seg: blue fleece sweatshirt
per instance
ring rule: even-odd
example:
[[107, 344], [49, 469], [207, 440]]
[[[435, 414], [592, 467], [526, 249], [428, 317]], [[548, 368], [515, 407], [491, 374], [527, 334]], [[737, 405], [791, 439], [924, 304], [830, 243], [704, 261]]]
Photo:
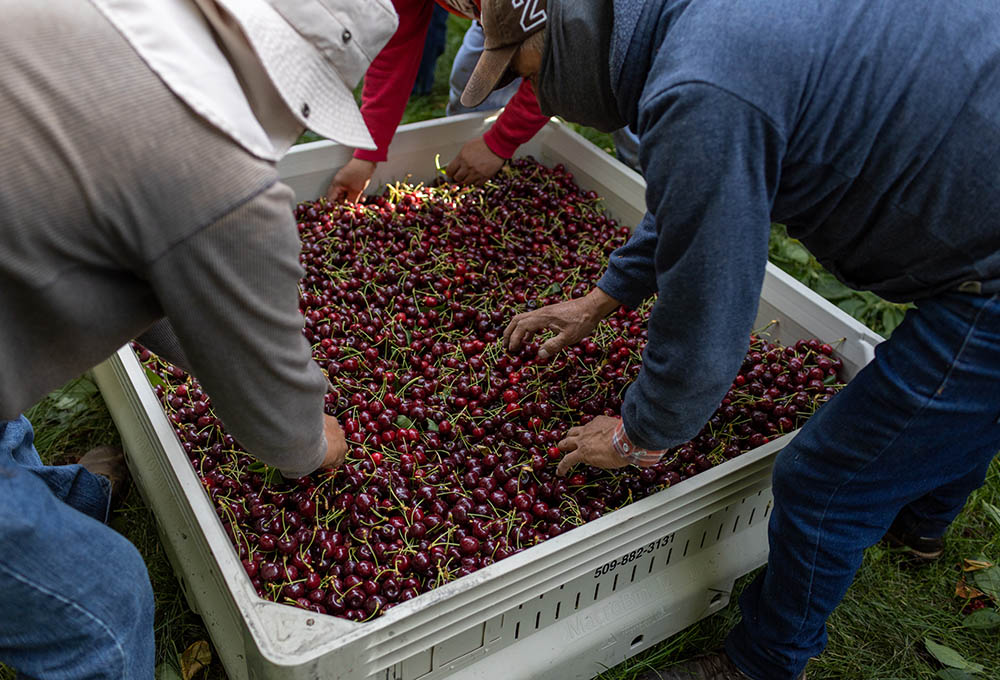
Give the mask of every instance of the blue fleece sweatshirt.
[[764, 275], [770, 222], [779, 221], [844, 283], [898, 301], [915, 300], [964, 285], [963, 290], [990, 292], [1000, 290], [1000, 1], [989, 0], [615, 0], [609, 77], [621, 116], [639, 133], [648, 213], [628, 243], [614, 253], [599, 288], [630, 306], [657, 292], [648, 327], [649, 339], [638, 378], [628, 391], [623, 408], [624, 427], [635, 443], [651, 448], [668, 448], [694, 436], [722, 400], [745, 354]]

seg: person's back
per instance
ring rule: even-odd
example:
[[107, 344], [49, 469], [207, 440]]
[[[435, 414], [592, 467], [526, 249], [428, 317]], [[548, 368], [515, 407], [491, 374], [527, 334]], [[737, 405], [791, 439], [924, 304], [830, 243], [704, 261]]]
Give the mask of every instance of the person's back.
[[21, 3], [14, 11], [37, 15], [29, 20], [5, 21], [0, 28], [0, 54], [5, 65], [0, 102], [0, 132], [6, 160], [0, 167], [0, 239], [0, 280], [6, 302], [0, 310], [0, 342], [6, 366], [0, 388], [0, 417], [11, 418], [71, 373], [81, 373], [117, 349], [107, 338], [133, 337], [163, 315], [162, 301], [156, 300], [151, 283], [157, 261], [208, 224], [278, 180], [272, 164], [256, 159], [201, 120], [146, 67], [130, 46], [89, 2], [57, 2], [57, 10]]
[[[900, 301], [979, 280], [991, 291], [1000, 286], [1000, 187], [992, 169], [1000, 140], [1000, 8], [987, 0], [956, 2], [801, 2], [797, 0], [761, 0], [736, 4], [717, 0], [649, 3], [632, 36], [618, 86], [638, 109], [631, 114], [649, 121], [648, 105], [666, 94], [707, 87], [739, 100], [765, 122], [768, 141], [753, 140], [752, 157], [773, 165], [776, 182], [771, 213], [847, 283]], [[664, 45], [662, 50], [642, 49], [653, 43]]]

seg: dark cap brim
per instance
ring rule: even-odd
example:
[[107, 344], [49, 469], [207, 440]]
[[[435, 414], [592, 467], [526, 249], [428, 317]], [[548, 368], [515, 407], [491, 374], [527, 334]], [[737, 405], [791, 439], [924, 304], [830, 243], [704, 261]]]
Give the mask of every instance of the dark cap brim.
[[509, 66], [512, 59], [520, 44], [515, 44], [499, 48], [484, 51], [481, 56], [461, 96], [461, 103], [467, 107], [476, 107], [494, 90], [498, 82]]

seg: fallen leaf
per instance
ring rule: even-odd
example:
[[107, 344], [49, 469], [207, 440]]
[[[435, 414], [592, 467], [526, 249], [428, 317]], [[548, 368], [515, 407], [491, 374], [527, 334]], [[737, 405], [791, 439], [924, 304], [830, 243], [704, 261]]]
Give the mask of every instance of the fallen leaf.
[[182, 680], [191, 680], [200, 671], [211, 663], [211, 652], [207, 641], [202, 640], [196, 642], [191, 645], [182, 653], [181, 660]]
[[992, 566], [990, 568], [975, 572], [974, 577], [975, 585], [995, 602], [1000, 602], [1000, 567]]
[[973, 599], [984, 596], [984, 593], [976, 588], [968, 585], [963, 577], [959, 579], [956, 585], [955, 596], [964, 599]]
[[949, 667], [959, 669], [971, 673], [976, 673], [981, 672], [984, 668], [982, 665], [968, 661], [957, 651], [947, 646], [936, 642], [926, 637], [924, 640], [927, 650], [942, 664]]
[[935, 676], [943, 680], [977, 680], [977, 676], [971, 674], [964, 670], [953, 668], [940, 669]]
[[987, 629], [1000, 628], [1000, 613], [993, 609], [989, 608], [984, 608], [973, 612], [964, 618], [962, 625], [969, 628], [976, 629]]
[[993, 566], [991, 562], [981, 559], [970, 559], [966, 558], [962, 567], [964, 572], [971, 572], [989, 568]]

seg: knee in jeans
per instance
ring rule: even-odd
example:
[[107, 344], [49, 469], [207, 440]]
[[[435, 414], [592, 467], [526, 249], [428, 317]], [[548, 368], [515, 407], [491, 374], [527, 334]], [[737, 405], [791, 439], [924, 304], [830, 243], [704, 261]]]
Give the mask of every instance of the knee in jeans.
[[115, 566], [119, 576], [117, 580], [118, 597], [121, 603], [120, 613], [123, 619], [136, 622], [147, 621], [152, 625], [154, 604], [154, 596], [149, 580], [147, 568], [140, 554], [132, 545], [128, 543], [128, 549], [123, 551]]
[[795, 488], [796, 480], [797, 454], [792, 446], [784, 448], [777, 456], [772, 471], [772, 492], [775, 498], [786, 495]]
[[776, 503], [783, 501], [800, 505], [810, 504], [816, 500], [815, 495], [825, 488], [827, 480], [816, 466], [817, 461], [807, 447], [797, 446], [794, 439], [791, 444], [781, 451], [776, 457], [772, 472], [772, 492]]

